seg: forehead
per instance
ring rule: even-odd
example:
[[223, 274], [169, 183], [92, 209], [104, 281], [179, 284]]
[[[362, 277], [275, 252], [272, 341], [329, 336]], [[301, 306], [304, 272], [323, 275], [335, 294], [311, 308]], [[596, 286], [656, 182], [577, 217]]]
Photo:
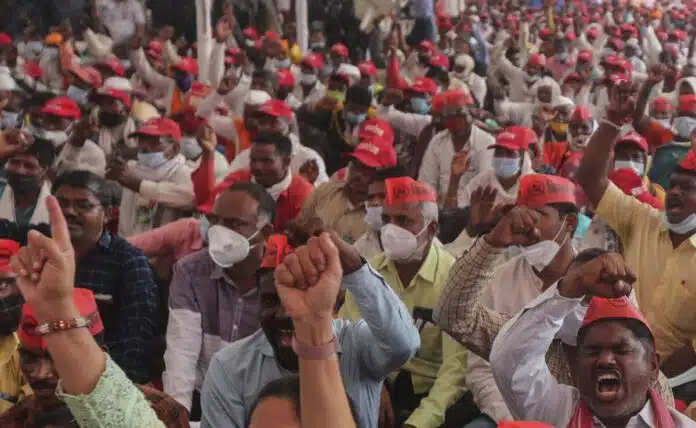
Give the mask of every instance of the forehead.
[[223, 218], [242, 219], [240, 220], [251, 221], [257, 219], [258, 207], [259, 203], [247, 193], [242, 191], [226, 191], [221, 193], [215, 205], [214, 210], [215, 214]]
[[24, 153], [20, 153], [12, 156], [11, 160], [13, 161], [32, 164], [39, 166], [39, 162], [37, 157], [35, 155]]
[[677, 171], [672, 173], [670, 177], [670, 187], [677, 185], [683, 185], [696, 186], [696, 174], [692, 174], [680, 172]]
[[275, 146], [272, 144], [252, 144], [250, 151], [250, 158], [266, 158], [273, 157], [276, 153]]
[[67, 185], [63, 185], [58, 188], [55, 193], [55, 196], [60, 199], [83, 200], [97, 200], [96, 196], [89, 190], [85, 188], [79, 187], [75, 187]]
[[632, 330], [628, 328], [624, 321], [616, 319], [609, 319], [594, 322], [588, 327], [582, 344], [584, 346], [591, 346], [614, 345], [620, 343], [626, 343], [638, 340]]
[[49, 354], [47, 350], [42, 350], [31, 348], [28, 347], [22, 344], [21, 343], [19, 348], [20, 352], [20, 357], [23, 353], [25, 355], [29, 355], [39, 357], [49, 358]]
[[407, 216], [411, 218], [416, 219], [421, 217], [421, 212], [417, 204], [413, 203], [392, 204], [388, 204], [384, 203], [383, 213], [388, 216]]

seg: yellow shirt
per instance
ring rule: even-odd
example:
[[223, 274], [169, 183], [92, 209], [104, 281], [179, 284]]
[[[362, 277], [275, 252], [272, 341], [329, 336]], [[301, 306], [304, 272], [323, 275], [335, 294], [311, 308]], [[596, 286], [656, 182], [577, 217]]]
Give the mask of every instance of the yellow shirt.
[[[432, 314], [447, 279], [450, 269], [455, 259], [438, 245], [431, 245], [429, 252], [420, 269], [406, 289], [402, 284], [394, 263], [381, 253], [373, 258], [370, 263], [384, 278], [414, 316], [416, 325], [420, 332], [421, 346], [416, 355], [401, 368], [411, 374], [415, 394], [429, 393], [411, 415], [405, 424], [421, 428], [436, 428], [443, 424], [446, 409], [456, 401], [466, 390], [465, 376], [467, 351], [464, 347], [449, 336], [432, 322]], [[360, 319], [361, 315], [352, 295], [347, 293], [345, 302], [339, 313], [339, 317], [354, 320]], [[419, 317], [424, 311], [429, 314], [430, 322]]]
[[301, 210], [299, 217], [307, 219], [317, 217], [321, 218], [328, 229], [334, 230], [347, 242], [352, 244], [359, 239], [362, 235], [370, 230], [364, 219], [365, 213], [365, 207], [364, 203], [354, 207], [343, 192], [344, 181], [335, 181], [331, 180], [322, 184], [314, 190], [310, 196], [305, 202]]
[[25, 384], [20, 368], [19, 359], [19, 342], [15, 333], [11, 335], [0, 338], [0, 413], [5, 412], [25, 396], [29, 394], [29, 388]]
[[696, 235], [692, 236], [677, 248], [673, 248], [669, 233], [659, 211], [626, 194], [611, 182], [601, 200], [596, 212], [603, 219], [615, 230], [623, 242], [625, 257], [629, 266], [637, 275], [638, 279], [634, 286], [638, 303], [642, 312], [646, 317], [655, 335], [657, 350], [663, 360], [692, 340], [696, 335], [696, 268]]

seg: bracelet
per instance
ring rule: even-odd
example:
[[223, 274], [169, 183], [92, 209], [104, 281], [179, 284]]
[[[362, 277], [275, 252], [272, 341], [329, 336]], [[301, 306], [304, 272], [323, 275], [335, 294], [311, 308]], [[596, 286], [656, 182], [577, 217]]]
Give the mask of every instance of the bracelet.
[[292, 348], [298, 357], [310, 360], [319, 360], [327, 358], [337, 353], [338, 351], [338, 344], [337, 337], [334, 335], [331, 341], [325, 344], [319, 345], [308, 345], [297, 341], [295, 336], [293, 335], [291, 343]]
[[621, 131], [622, 130], [622, 126], [618, 125], [615, 123], [605, 118], [604, 118], [600, 120], [600, 124], [604, 124], [608, 125], [617, 131]]
[[35, 332], [42, 336], [57, 332], [79, 328], [89, 327], [94, 322], [98, 315], [96, 311], [85, 317], [79, 317], [71, 319], [54, 321], [42, 324], [36, 327]]

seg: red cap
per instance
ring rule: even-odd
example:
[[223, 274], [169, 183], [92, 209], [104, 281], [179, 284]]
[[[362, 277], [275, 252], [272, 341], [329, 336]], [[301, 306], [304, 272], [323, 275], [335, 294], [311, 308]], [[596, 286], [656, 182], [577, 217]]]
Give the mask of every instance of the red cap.
[[282, 39], [280, 35], [276, 32], [271, 30], [269, 30], [265, 32], [264, 36], [264, 40], [267, 41], [274, 43], [278, 43], [278, 44], [282, 43]]
[[633, 196], [640, 201], [649, 205], [659, 210], [663, 210], [663, 205], [660, 200], [651, 194], [645, 185], [642, 178], [632, 169], [628, 168], [624, 168], [622, 169], [614, 170], [609, 175], [609, 179], [626, 194]]
[[568, 121], [578, 122], [579, 121], [585, 121], [592, 120], [593, 116], [591, 111], [589, 107], [585, 105], [577, 105], [574, 109]]
[[609, 44], [613, 45], [616, 51], [620, 52], [624, 50], [624, 43], [621, 39], [617, 38], [612, 38], [609, 42]]
[[572, 19], [570, 17], [566, 16], [564, 16], [561, 20], [562, 24], [567, 26], [572, 24]]
[[309, 53], [303, 58], [302, 63], [307, 65], [315, 69], [322, 69], [324, 66], [324, 60], [322, 56], [316, 53]]
[[567, 75], [566, 75], [564, 79], [563, 78], [563, 83], [570, 82], [583, 82], [584, 80], [581, 75], [577, 72], [573, 72]]
[[689, 94], [687, 95], [683, 95], [679, 96], [678, 104], [678, 108], [679, 112], [688, 113], [696, 113], [696, 94]]
[[385, 139], [376, 138], [368, 139], [370, 140], [361, 141], [350, 155], [353, 158], [368, 167], [375, 168], [387, 168], [395, 166], [397, 162], [397, 156], [392, 144], [391, 144]]
[[496, 135], [496, 140], [495, 144], [488, 147], [489, 149], [494, 148], [502, 148], [514, 151], [525, 150], [529, 147], [529, 141], [527, 137], [524, 133], [520, 132], [519, 128], [511, 129], [513, 127], [508, 127]]
[[536, 53], [530, 55], [527, 62], [527, 65], [532, 65], [542, 67], [546, 67], [546, 57], [542, 54], [536, 54]]
[[294, 74], [288, 69], [280, 69], [277, 71], [278, 77], [278, 86], [285, 88], [289, 88], [291, 89], [295, 87], [296, 81]]
[[613, 73], [607, 78], [608, 82], [612, 83], [614, 85], [619, 85], [626, 82], [630, 82], [630, 80], [626, 74], [622, 73]]
[[40, 112], [44, 114], [77, 120], [81, 117], [81, 110], [74, 100], [66, 96], [62, 96], [47, 101], [43, 106]]
[[0, 239], [0, 271], [5, 272], [13, 272], [13, 270], [10, 266], [11, 257], [18, 253], [20, 249], [20, 244], [14, 240], [6, 239]]
[[624, 135], [617, 140], [616, 146], [632, 144], [640, 148], [642, 151], [647, 153], [649, 150], [648, 144], [645, 138], [644, 138], [639, 134], [634, 131], [632, 131]]
[[165, 136], [170, 137], [177, 142], [179, 142], [181, 138], [181, 130], [179, 125], [171, 119], [164, 117], [160, 117], [158, 118], [153, 118], [145, 122], [134, 132], [128, 136], [131, 137], [140, 135], [151, 136]]
[[257, 40], [259, 37], [258, 31], [253, 27], [246, 27], [243, 31], [243, 35], [247, 38], [254, 40]]
[[663, 97], [657, 97], [652, 101], [650, 109], [656, 112], [673, 112], [673, 106], [667, 98]]
[[438, 29], [446, 30], [450, 30], [453, 26], [453, 25], [449, 16], [445, 15], [439, 15], [437, 19], [437, 25]]
[[586, 33], [587, 36], [593, 38], [597, 38], [599, 35], [599, 28], [595, 27], [591, 27], [593, 28], [589, 28]]
[[285, 257], [293, 251], [288, 242], [287, 236], [282, 234], [274, 234], [269, 236], [266, 243], [266, 249], [260, 265], [261, 268], [269, 268], [274, 269], [283, 262]]
[[696, 171], [696, 154], [692, 151], [694, 150], [689, 150], [687, 156], [682, 159], [679, 164], [679, 167], [686, 170], [692, 171]]
[[102, 80], [101, 74], [96, 68], [92, 67], [80, 67], [78, 66], [71, 69], [71, 71], [81, 80], [89, 84], [94, 88], [97, 88], [101, 86]]
[[[44, 340], [41, 335], [36, 332], [36, 329], [39, 325], [34, 311], [28, 304], [24, 304], [22, 308], [22, 314], [17, 332], [20, 343], [23, 347], [35, 350], [43, 350], [47, 348]], [[94, 336], [102, 332], [104, 328], [97, 306], [93, 291], [83, 288], [74, 288], [73, 293], [73, 300], [76, 307], [82, 317], [90, 318], [91, 322], [88, 328], [90, 333]]]
[[373, 77], [377, 76], [378, 72], [378, 71], [374, 63], [371, 61], [366, 60], [361, 62], [358, 67], [360, 71], [363, 76], [368, 76]]
[[445, 108], [446, 108], [447, 104], [447, 100], [448, 92], [441, 92], [434, 95], [431, 102], [432, 106], [432, 111], [436, 113], [442, 113]]
[[275, 99], [271, 99], [262, 104], [257, 111], [260, 113], [279, 118], [283, 118], [288, 120], [292, 120], [293, 115], [291, 109], [284, 101]]
[[176, 68], [190, 74], [197, 75], [198, 73], [198, 65], [196, 59], [188, 57], [183, 57], [173, 66]]
[[0, 34], [0, 46], [11, 45], [13, 44], [13, 40], [11, 36], [8, 33], [2, 32]]
[[425, 202], [437, 202], [436, 192], [429, 186], [419, 182], [410, 177], [398, 177], [385, 180], [386, 194], [385, 203], [390, 205]]
[[434, 51], [431, 55], [430, 60], [430, 65], [434, 67], [440, 67], [445, 69], [449, 69], [450, 63], [449, 58], [443, 53], [438, 51]]
[[206, 122], [203, 118], [196, 116], [195, 109], [191, 108], [186, 108], [172, 116], [172, 119], [176, 121], [179, 125], [182, 131], [186, 134], [195, 134], [198, 130], [202, 124]]
[[38, 63], [34, 62], [28, 62], [28, 61], [24, 63], [23, 70], [25, 74], [34, 79], [40, 79], [44, 74], [41, 68]]
[[548, 27], [541, 29], [539, 32], [539, 36], [542, 40], [551, 39], [549, 38], [553, 37], [553, 33]]
[[110, 69], [113, 73], [119, 76], [125, 76], [125, 69], [121, 61], [117, 58], [112, 58], [98, 64]]
[[371, 140], [375, 138], [385, 141], [393, 146], [395, 136], [392, 126], [387, 122], [383, 120], [375, 118], [373, 118], [362, 122], [359, 128], [359, 136], [360, 140]]
[[687, 40], [686, 39], [688, 34], [684, 31], [679, 29], [675, 29], [669, 34], [672, 36], [681, 41]]
[[349, 56], [349, 52], [348, 48], [345, 44], [339, 43], [337, 43], [332, 46], [331, 51], [332, 52], [342, 57], [347, 57]]
[[130, 107], [132, 103], [131, 97], [127, 92], [119, 90], [107, 88], [98, 89], [97, 96], [101, 96], [116, 99], [120, 101], [126, 105]]
[[426, 77], [422, 77], [416, 79], [409, 89], [414, 92], [426, 94], [433, 96], [437, 91], [437, 84], [431, 79]]
[[667, 40], [668, 36], [666, 32], [662, 30], [658, 30], [655, 32], [656, 36], [660, 42], [663, 42]]
[[652, 330], [646, 320], [641, 313], [630, 301], [626, 296], [613, 299], [607, 299], [595, 296], [591, 299], [586, 313], [580, 328], [585, 328], [593, 323], [601, 320], [620, 319], [631, 319], [639, 321], [646, 326], [652, 334]]
[[148, 43], [148, 48], [147, 46], [148, 51], [158, 55], [162, 55], [163, 49], [162, 43], [156, 40], [153, 40]]
[[593, 52], [590, 50], [583, 50], [578, 53], [577, 60], [579, 62], [591, 62], [593, 59]]
[[565, 40], [567, 40], [571, 42], [575, 41], [576, 39], [577, 38], [575, 33], [573, 32], [569, 32], [565, 34]]
[[566, 203], [576, 205], [576, 185], [568, 179], [559, 176], [543, 174], [531, 174], [521, 176], [517, 200], [517, 204], [521, 206], [526, 206], [534, 208], [557, 203]]
[[631, 37], [637, 37], [638, 35], [638, 31], [634, 25], [630, 24], [625, 24], [621, 25], [621, 30], [622, 32], [626, 32], [631, 34]]
[[433, 43], [431, 41], [427, 40], [424, 40], [420, 42], [419, 47], [425, 49], [429, 51], [433, 51], [435, 47]]

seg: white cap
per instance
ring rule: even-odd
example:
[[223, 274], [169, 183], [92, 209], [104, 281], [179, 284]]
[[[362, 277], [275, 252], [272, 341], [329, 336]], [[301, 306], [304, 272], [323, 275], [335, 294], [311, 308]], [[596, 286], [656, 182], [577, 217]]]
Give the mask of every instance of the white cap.
[[250, 90], [247, 95], [244, 101], [244, 104], [254, 107], [257, 107], [272, 99], [267, 92], [259, 90]]
[[351, 85], [361, 79], [361, 73], [358, 67], [351, 64], [343, 63], [339, 65], [337, 71], [336, 69], [336, 74], [341, 74], [347, 76], [351, 81]]
[[7, 73], [2, 72], [4, 73], [0, 73], [0, 90], [7, 91], [14, 91], [18, 89], [18, 87], [16, 83], [12, 77]]
[[133, 93], [133, 88], [131, 82], [127, 78], [117, 76], [113, 76], [106, 79], [103, 83], [101, 89], [109, 90], [110, 89], [117, 90], [129, 93]]

